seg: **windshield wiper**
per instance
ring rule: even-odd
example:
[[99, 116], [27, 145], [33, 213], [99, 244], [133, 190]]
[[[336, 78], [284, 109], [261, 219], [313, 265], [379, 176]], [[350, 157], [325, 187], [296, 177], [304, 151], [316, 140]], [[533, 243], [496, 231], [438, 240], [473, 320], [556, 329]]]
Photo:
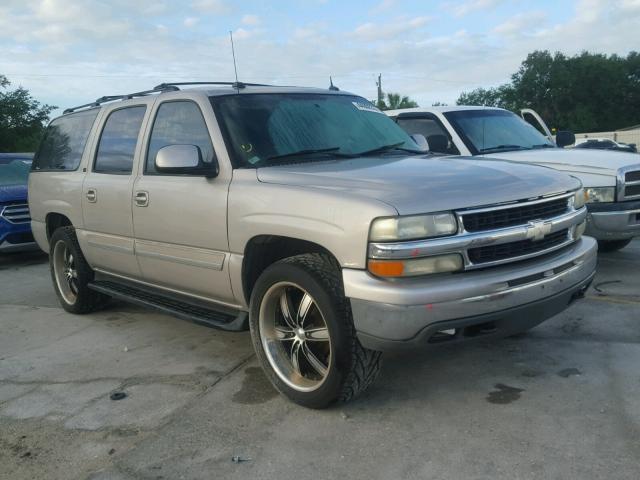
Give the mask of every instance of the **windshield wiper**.
[[535, 145], [532, 145], [531, 149], [535, 149], [552, 148], [556, 148], [556, 146], [551, 144], [539, 144]]
[[306, 149], [288, 153], [270, 156], [266, 158], [261, 160], [260, 163], [273, 164], [280, 163], [278, 162], [274, 162], [274, 160], [285, 160], [294, 157], [311, 155], [320, 154], [330, 154], [337, 157], [342, 158], [351, 158], [353, 155], [337, 152], [342, 147], [327, 147], [329, 148], [313, 149]]
[[528, 150], [531, 148], [518, 145], [505, 144], [501, 145], [496, 146], [479, 149], [480, 152], [484, 152], [484, 153], [492, 151], [511, 150]]
[[382, 153], [392, 150], [399, 150], [412, 153], [421, 153], [423, 154], [428, 152], [424, 151], [399, 147], [405, 143], [404, 141], [396, 143], [385, 145], [369, 150], [363, 152], [355, 153], [354, 156], [364, 156]]

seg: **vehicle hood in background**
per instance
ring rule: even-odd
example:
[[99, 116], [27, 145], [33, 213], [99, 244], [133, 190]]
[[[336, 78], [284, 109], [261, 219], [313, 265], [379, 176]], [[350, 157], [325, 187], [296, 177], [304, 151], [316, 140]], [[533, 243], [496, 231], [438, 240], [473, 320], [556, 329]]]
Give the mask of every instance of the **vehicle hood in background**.
[[0, 186], [0, 203], [2, 203], [27, 200], [27, 192], [28, 190], [27, 185], [10, 185], [6, 186]]
[[330, 189], [379, 200], [394, 207], [402, 215], [482, 206], [564, 192], [579, 188], [580, 182], [566, 174], [550, 169], [519, 163], [467, 157], [450, 157], [436, 156], [388, 157], [366, 157], [344, 160], [314, 162], [259, 168], [257, 174], [259, 181], [267, 183]]
[[571, 149], [550, 148], [546, 149], [527, 150], [491, 153], [487, 157], [532, 163], [572, 173], [608, 176], [615, 178], [618, 168], [637, 164], [640, 170], [640, 155], [631, 153], [599, 150]]

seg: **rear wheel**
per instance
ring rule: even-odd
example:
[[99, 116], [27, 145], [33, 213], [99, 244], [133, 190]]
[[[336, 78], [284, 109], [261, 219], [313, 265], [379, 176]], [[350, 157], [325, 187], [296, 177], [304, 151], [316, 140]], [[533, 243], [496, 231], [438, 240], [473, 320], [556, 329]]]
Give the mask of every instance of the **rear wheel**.
[[305, 254], [281, 260], [267, 268], [259, 278], [253, 290], [250, 311], [250, 324], [253, 343], [259, 360], [268, 378], [279, 391], [298, 404], [313, 408], [323, 408], [335, 402], [347, 402], [366, 389], [376, 377], [380, 369], [381, 353], [363, 348], [357, 339], [348, 300], [344, 296], [339, 267], [330, 256], [319, 254]]
[[619, 250], [627, 246], [633, 239], [624, 239], [622, 240], [598, 240], [598, 246], [600, 252], [611, 252]]
[[105, 303], [109, 297], [88, 288], [89, 282], [93, 280], [94, 273], [87, 263], [80, 249], [73, 227], [63, 227], [57, 229], [50, 238], [50, 269], [55, 291], [62, 306], [68, 312], [79, 314], [88, 313], [97, 309]]

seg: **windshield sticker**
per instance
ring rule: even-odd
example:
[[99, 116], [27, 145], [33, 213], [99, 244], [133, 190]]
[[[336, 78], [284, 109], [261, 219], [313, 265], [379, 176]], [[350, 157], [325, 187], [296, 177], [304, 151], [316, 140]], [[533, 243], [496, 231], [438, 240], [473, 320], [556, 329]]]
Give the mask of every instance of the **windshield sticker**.
[[371, 112], [383, 114], [383, 112], [372, 104], [363, 102], [353, 101], [352, 103], [358, 110]]

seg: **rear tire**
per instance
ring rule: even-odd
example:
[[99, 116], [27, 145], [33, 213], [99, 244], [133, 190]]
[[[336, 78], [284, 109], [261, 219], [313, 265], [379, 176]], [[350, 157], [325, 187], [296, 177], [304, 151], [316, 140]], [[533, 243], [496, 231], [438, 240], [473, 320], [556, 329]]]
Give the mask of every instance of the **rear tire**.
[[108, 301], [109, 297], [101, 293], [89, 289], [88, 284], [94, 279], [94, 273], [84, 258], [76, 237], [74, 227], [67, 226], [59, 228], [52, 235], [50, 241], [50, 254], [49, 258], [52, 281], [61, 306], [68, 312], [76, 314], [85, 314], [96, 310], [104, 305]]
[[353, 323], [349, 300], [344, 295], [339, 266], [331, 256], [316, 253], [295, 256], [277, 262], [267, 268], [258, 279], [251, 295], [249, 320], [252, 340], [259, 361], [266, 375], [276, 389], [297, 404], [311, 408], [324, 408], [336, 402], [348, 402], [362, 392], [377, 378], [381, 364], [381, 352], [366, 349], [358, 341]]
[[598, 247], [600, 252], [613, 252], [621, 249], [627, 246], [633, 239], [624, 239], [622, 240], [598, 240]]

